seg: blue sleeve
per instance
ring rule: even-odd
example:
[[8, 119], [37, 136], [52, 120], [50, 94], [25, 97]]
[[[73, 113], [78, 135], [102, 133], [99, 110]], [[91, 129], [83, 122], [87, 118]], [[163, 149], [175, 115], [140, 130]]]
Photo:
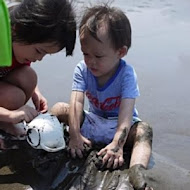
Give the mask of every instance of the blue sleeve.
[[81, 63], [78, 63], [74, 70], [73, 79], [72, 87], [72, 91], [79, 91], [84, 92], [86, 89], [85, 75], [86, 71], [85, 64], [83, 62], [79, 62]]
[[139, 88], [137, 82], [137, 76], [135, 71], [133, 67], [129, 65], [127, 65], [125, 69], [125, 72], [123, 73], [122, 88], [122, 98], [135, 98], [139, 96], [140, 96]]

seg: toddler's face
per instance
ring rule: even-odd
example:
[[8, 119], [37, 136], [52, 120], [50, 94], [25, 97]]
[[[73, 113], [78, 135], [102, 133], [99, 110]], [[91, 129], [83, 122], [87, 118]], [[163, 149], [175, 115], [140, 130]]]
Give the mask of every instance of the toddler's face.
[[51, 54], [56, 53], [61, 50], [60, 49], [58, 46], [53, 43], [46, 43], [30, 44], [30, 45], [22, 43], [23, 42], [13, 42], [13, 52], [16, 59], [19, 63], [23, 64], [23, 63], [39, 61], [43, 59], [42, 58], [47, 54]]
[[94, 76], [99, 77], [103, 77], [110, 78], [115, 72], [119, 64], [119, 59], [121, 58], [119, 52], [119, 50], [115, 50], [112, 45], [107, 33], [104, 29], [100, 30], [100, 28], [97, 34], [97, 35], [101, 42], [94, 38], [89, 32], [85, 32], [80, 35], [81, 49], [83, 53], [85, 62], [89, 70], [91, 71]]

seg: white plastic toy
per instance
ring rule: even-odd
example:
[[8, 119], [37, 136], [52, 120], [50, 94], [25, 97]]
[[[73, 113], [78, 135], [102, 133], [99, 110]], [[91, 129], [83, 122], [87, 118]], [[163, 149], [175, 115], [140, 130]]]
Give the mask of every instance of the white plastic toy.
[[58, 120], [56, 116], [51, 115], [48, 113], [44, 113], [46, 114], [40, 114], [29, 123], [27, 125], [27, 140], [29, 144], [33, 147], [37, 149], [43, 149], [46, 151], [51, 152], [55, 152], [61, 150], [65, 148], [65, 142], [64, 137], [63, 128], [61, 124]]

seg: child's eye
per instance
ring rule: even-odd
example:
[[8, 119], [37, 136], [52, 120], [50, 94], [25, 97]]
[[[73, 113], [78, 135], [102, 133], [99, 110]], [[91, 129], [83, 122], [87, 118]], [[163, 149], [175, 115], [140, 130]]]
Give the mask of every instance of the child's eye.
[[98, 56], [97, 54], [96, 58], [102, 58], [104, 56]]

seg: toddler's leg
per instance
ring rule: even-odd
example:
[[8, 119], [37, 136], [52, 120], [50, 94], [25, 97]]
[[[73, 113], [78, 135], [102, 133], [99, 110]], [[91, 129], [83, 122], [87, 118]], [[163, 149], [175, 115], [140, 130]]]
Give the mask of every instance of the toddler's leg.
[[[129, 134], [129, 138], [133, 143], [132, 155], [131, 156], [130, 167], [131, 167], [137, 164], [140, 164], [147, 168], [151, 154], [152, 146], [152, 138], [153, 136], [152, 129], [147, 123], [143, 122], [139, 122], [135, 124], [134, 125], [132, 128], [130, 133]], [[131, 139], [132, 137], [133, 139], [133, 140]]]
[[63, 102], [59, 102], [57, 103], [51, 108], [50, 112], [57, 117], [59, 121], [65, 123], [67, 126], [68, 124], [69, 108], [69, 104]]
[[147, 187], [145, 176], [145, 171], [147, 168], [151, 154], [152, 146], [152, 138], [153, 136], [152, 129], [147, 123], [143, 122], [138, 122], [132, 126], [127, 143], [128, 144], [132, 143], [132, 151], [130, 163], [129, 175], [129, 179], [131, 183], [135, 189], [143, 189], [148, 190], [153, 188]]

